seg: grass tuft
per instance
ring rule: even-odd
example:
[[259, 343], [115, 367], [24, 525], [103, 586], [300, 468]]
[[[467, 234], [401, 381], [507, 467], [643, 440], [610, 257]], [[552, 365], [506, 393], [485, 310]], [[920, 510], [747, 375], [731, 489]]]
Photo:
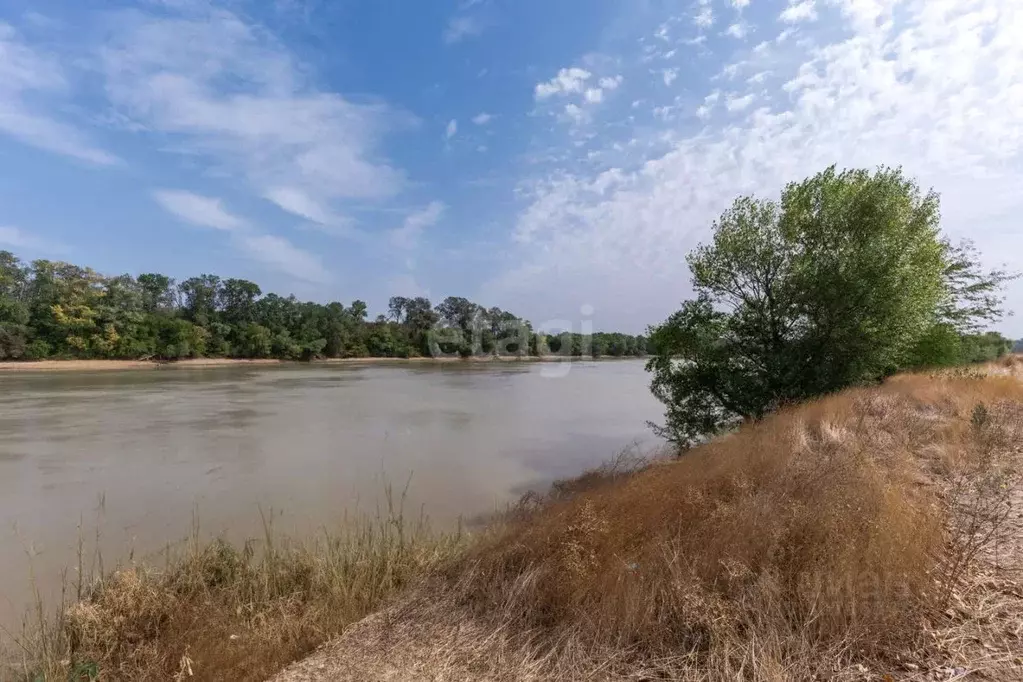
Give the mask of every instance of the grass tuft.
[[383, 516], [350, 518], [338, 528], [304, 542], [278, 537], [268, 519], [264, 517], [264, 538], [237, 547], [222, 540], [204, 543], [195, 535], [184, 550], [169, 557], [162, 571], [146, 565], [127, 565], [84, 586], [81, 596], [48, 617], [40, 604], [39, 615], [13, 643], [20, 660], [11, 669], [17, 678], [39, 682], [46, 680], [263, 680], [384, 604], [386, 600], [459, 551], [467, 540], [459, 533], [433, 533], [423, 519], [408, 525], [399, 505], [391, 505]]

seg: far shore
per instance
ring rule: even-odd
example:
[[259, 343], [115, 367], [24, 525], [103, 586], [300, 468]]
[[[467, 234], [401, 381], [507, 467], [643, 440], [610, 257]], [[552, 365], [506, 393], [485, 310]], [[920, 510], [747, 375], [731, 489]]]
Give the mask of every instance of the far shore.
[[115, 370], [193, 369], [240, 366], [367, 364], [443, 363], [536, 362], [582, 361], [597, 361], [641, 359], [644, 356], [603, 357], [546, 355], [541, 357], [489, 356], [464, 358], [450, 357], [428, 357], [398, 358], [378, 357], [321, 359], [308, 362], [276, 359], [202, 358], [171, 361], [149, 360], [79, 360], [75, 359], [28, 361], [0, 361], [0, 374], [11, 372], [52, 372], [75, 371], [85, 372]]

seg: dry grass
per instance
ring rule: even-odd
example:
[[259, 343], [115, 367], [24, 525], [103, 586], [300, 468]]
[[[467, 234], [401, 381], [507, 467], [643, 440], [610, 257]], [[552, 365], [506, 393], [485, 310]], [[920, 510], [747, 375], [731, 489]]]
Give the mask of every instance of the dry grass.
[[204, 544], [193, 538], [186, 550], [168, 558], [163, 571], [141, 565], [125, 567], [84, 588], [84, 594], [49, 618], [41, 610], [13, 647], [18, 662], [0, 674], [1, 679], [48, 680], [264, 680], [349, 625], [381, 607], [385, 600], [460, 549], [464, 540], [460, 533], [433, 534], [422, 520], [408, 527], [399, 505], [373, 519], [364, 516], [347, 520], [340, 528], [306, 542], [278, 539], [267, 520], [264, 539], [236, 548], [220, 540]]
[[611, 651], [626, 668], [658, 661], [676, 677], [686, 670], [695, 678], [778, 680], [824, 678], [851, 666], [898, 670], [896, 654], [920, 656], [927, 644], [924, 624], [938, 620], [982, 553], [1007, 539], [1023, 438], [1023, 384], [1010, 376], [903, 376], [883, 388], [853, 390], [783, 412], [698, 449], [677, 462], [654, 465], [612, 485], [599, 485], [568, 498], [554, 497], [477, 548], [456, 569], [458, 599], [477, 615], [502, 613], [504, 627], [523, 633], [522, 644], [532, 650], [588, 652], [594, 660], [608, 660]]
[[654, 463], [630, 474], [614, 467], [557, 487], [547, 499], [530, 498], [425, 589], [357, 628], [317, 656], [287, 671], [279, 680], [569, 680], [596, 679], [763, 680], [950, 680], [986, 671], [991, 680], [1023, 679], [1023, 599], [1019, 575], [1023, 526], [1012, 506], [1020, 497], [1018, 469], [1023, 453], [1023, 383], [1011, 376], [1019, 367], [1004, 365], [995, 377], [979, 370], [898, 377], [882, 387], [852, 390], [783, 412], [702, 447], [678, 461]]

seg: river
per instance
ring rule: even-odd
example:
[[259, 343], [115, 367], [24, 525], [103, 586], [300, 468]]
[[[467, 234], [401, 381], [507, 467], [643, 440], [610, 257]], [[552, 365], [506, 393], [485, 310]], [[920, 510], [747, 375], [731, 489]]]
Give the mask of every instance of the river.
[[79, 537], [100, 548], [107, 564], [153, 552], [187, 535], [197, 519], [203, 533], [242, 539], [260, 534], [260, 514], [274, 510], [275, 526], [287, 532], [308, 533], [337, 521], [346, 511], [373, 511], [387, 482], [400, 489], [409, 483], [406, 507], [416, 515], [422, 510], [439, 525], [498, 509], [525, 491], [600, 463], [634, 442], [644, 449], [657, 445], [645, 421], [660, 419], [661, 408], [651, 395], [641, 360], [569, 363], [316, 365], [64, 373], [23, 373], [0, 376], [0, 624], [11, 624], [25, 607], [31, 566], [44, 593], [51, 595], [63, 568], [74, 564]]

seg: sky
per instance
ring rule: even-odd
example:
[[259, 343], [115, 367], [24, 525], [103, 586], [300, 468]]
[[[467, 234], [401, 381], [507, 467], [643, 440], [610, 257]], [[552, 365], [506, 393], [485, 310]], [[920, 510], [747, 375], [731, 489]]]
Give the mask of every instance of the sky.
[[[319, 301], [364, 299], [375, 315], [392, 295], [461, 296], [518, 313], [540, 326], [557, 321], [636, 333], [662, 320], [692, 293], [684, 254], [709, 237], [713, 220], [741, 193], [776, 198], [783, 185], [826, 168], [897, 165], [942, 196], [943, 229], [953, 240], [972, 238], [988, 265], [1023, 270], [1023, 92], [1023, 3], [1018, 0], [377, 0], [5, 0], [0, 9], [0, 244], [22, 257], [68, 260], [109, 274], [159, 272], [181, 279], [203, 272], [252, 279], [265, 290]], [[1009, 286], [1007, 308], [1023, 311], [1023, 281]], [[1023, 338], [1023, 316], [1013, 316], [997, 328]]]

